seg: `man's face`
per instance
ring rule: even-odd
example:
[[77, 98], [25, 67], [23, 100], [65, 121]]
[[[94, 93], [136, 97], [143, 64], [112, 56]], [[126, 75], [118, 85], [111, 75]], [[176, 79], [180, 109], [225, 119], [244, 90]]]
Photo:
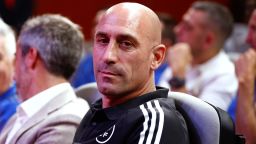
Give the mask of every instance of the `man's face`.
[[13, 74], [13, 61], [10, 55], [8, 54], [4, 44], [4, 38], [0, 36], [0, 94], [1, 94], [6, 91], [9, 87], [12, 81], [13, 77], [12, 78]]
[[25, 62], [25, 55], [23, 58], [22, 54], [21, 49], [18, 44], [17, 47], [16, 53], [15, 66], [15, 73], [14, 78], [16, 82], [17, 88], [18, 93], [20, 97], [23, 101], [29, 98], [27, 95], [28, 87], [32, 84], [30, 80], [30, 74], [29, 76], [24, 60]]
[[246, 38], [247, 43], [251, 45], [253, 49], [255, 49], [256, 51], [256, 10], [254, 10], [251, 17], [249, 21], [248, 27], [248, 31], [247, 40]]
[[137, 91], [137, 95], [140, 89], [147, 83], [151, 73], [153, 72], [150, 70], [152, 55], [152, 51], [153, 45], [148, 38], [146, 27], [144, 30], [139, 18], [137, 19], [131, 18], [127, 15], [115, 14], [111, 14], [106, 16], [101, 20], [96, 28], [93, 51], [94, 69], [96, 79], [100, 92], [107, 96], [122, 96], [129, 95]]
[[201, 11], [196, 10], [192, 9], [189, 9], [184, 15], [182, 20], [175, 28], [175, 32], [177, 36], [177, 41], [179, 42], [183, 42], [188, 43], [191, 48], [192, 53], [195, 57], [198, 54], [200, 54], [200, 52], [203, 48], [204, 40], [205, 42], [206, 33], [205, 24], [206, 14]]

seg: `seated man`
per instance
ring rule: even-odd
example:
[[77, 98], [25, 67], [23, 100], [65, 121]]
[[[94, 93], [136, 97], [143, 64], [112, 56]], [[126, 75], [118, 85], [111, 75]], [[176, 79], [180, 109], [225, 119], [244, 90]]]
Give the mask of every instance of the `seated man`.
[[161, 44], [161, 24], [159, 19], [155, 13], [150, 9], [138, 3], [121, 3], [115, 5], [108, 9], [101, 19], [96, 27], [95, 34], [93, 52], [94, 71], [98, 88], [102, 95], [102, 99], [96, 102], [83, 119], [78, 129], [74, 138], [74, 143], [81, 143], [92, 144], [96, 143], [117, 144], [153, 143], [162, 144], [188, 144], [189, 142], [186, 124], [180, 113], [176, 110], [173, 99], [168, 98], [168, 89], [155, 87], [154, 80], [154, 70], [158, 68], [164, 58], [166, 47]]
[[172, 47], [168, 53], [168, 59], [170, 67], [165, 71], [160, 79], [159, 86], [170, 87], [174, 91], [184, 92], [193, 95], [218, 107], [226, 111], [237, 89], [237, 82], [234, 65], [222, 48], [225, 41], [232, 31], [233, 20], [231, 15], [227, 8], [217, 3], [204, 1], [195, 1], [184, 15], [182, 20], [175, 28], [178, 44]]
[[229, 108], [229, 114], [232, 116], [236, 123], [236, 128], [237, 133], [243, 134], [245, 136], [247, 144], [255, 144], [256, 142], [256, 107], [255, 101], [256, 95], [256, 33], [255, 29], [256, 25], [256, 8], [253, 12], [249, 21], [248, 31], [247, 38], [247, 43], [251, 45], [252, 47], [239, 57], [239, 58], [236, 62], [236, 71], [239, 84], [237, 96], [233, 101], [230, 107]]
[[79, 27], [68, 19], [58, 15], [44, 15], [28, 20], [23, 26], [21, 32], [18, 38], [15, 66], [15, 78], [17, 85], [18, 94], [23, 102], [19, 106], [16, 113], [8, 122], [2, 132], [0, 138], [0, 144], [15, 144], [54, 143], [69, 144], [71, 143], [76, 129], [82, 118], [89, 108], [87, 103], [83, 100], [77, 98], [71, 86], [68, 82], [78, 63], [83, 51], [84, 39]]
[[19, 103], [16, 92], [16, 86], [14, 82], [13, 81], [14, 67], [13, 63], [15, 55], [16, 45], [14, 32], [11, 29], [11, 28], [0, 19], [0, 132], [10, 117], [16, 112], [16, 108]]

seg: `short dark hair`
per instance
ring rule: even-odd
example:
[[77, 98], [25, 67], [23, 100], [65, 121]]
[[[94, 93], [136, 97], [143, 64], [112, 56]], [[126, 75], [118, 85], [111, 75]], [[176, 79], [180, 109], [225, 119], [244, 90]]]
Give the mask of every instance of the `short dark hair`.
[[51, 73], [55, 75], [65, 77], [63, 78], [69, 79], [75, 70], [80, 60], [83, 53], [84, 45], [84, 37], [81, 31], [79, 26], [75, 24], [67, 18], [59, 15], [51, 14], [44, 14], [46, 15], [39, 16], [28, 20], [22, 27], [21, 32], [18, 39], [18, 45], [20, 46], [23, 56], [27, 54], [28, 50], [31, 48], [36, 48], [38, 51], [41, 58], [44, 63], [47, 70]]
[[159, 19], [163, 25], [162, 34], [162, 39], [167, 39], [171, 41], [173, 43], [177, 42], [176, 41], [176, 37], [174, 31], [175, 30], [173, 30], [177, 23], [175, 19], [170, 15], [166, 13], [159, 12], [158, 14], [157, 12], [157, 14], [159, 18]]
[[233, 18], [229, 10], [224, 6], [220, 4], [214, 2], [204, 1], [197, 1], [193, 3], [191, 7], [193, 9], [202, 11], [207, 13], [209, 22], [211, 25], [211, 26], [215, 28], [219, 34], [220, 39], [222, 44], [224, 44], [225, 40], [231, 35], [233, 28]]

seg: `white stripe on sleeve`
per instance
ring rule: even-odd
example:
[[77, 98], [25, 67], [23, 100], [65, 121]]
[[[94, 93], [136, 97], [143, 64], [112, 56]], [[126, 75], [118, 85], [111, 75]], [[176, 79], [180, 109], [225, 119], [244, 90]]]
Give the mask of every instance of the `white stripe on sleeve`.
[[156, 124], [156, 112], [154, 108], [152, 106], [151, 102], [147, 102], [148, 109], [149, 109], [152, 115], [151, 119], [151, 123], [148, 136], [147, 139], [146, 144], [151, 144], [152, 139], [153, 137], [154, 131], [157, 125]]
[[142, 144], [144, 140], [145, 136], [145, 133], [148, 128], [148, 124], [147, 126], [149, 120], [149, 116], [148, 113], [143, 104], [139, 106], [141, 107], [140, 108], [144, 116], [145, 120], [143, 123], [143, 130], [140, 134], [140, 135], [139, 143], [137, 144]]
[[[145, 119], [143, 123], [143, 130], [140, 134], [139, 144], [143, 144], [143, 143], [146, 138], [146, 144], [152, 144], [150, 143], [159, 144], [160, 142], [163, 129], [164, 121], [164, 113], [162, 108], [161, 108], [158, 100], [154, 100], [155, 108], [153, 107], [151, 102], [147, 102], [147, 110], [144, 105], [140, 105], [140, 108], [143, 114]], [[155, 142], [152, 142], [152, 141], [154, 134], [155, 129], [156, 129]], [[149, 130], [149, 132], [147, 136], [145, 135], [148, 128]], [[157, 125], [156, 123], [156, 120], [159, 116], [159, 120]], [[153, 116], [149, 119], [149, 113], [153, 114], [151, 115]], [[150, 125], [149, 127], [148, 123], [150, 120]], [[158, 116], [156, 110], [157, 110], [159, 114]]]
[[164, 122], [164, 113], [161, 107], [160, 106], [159, 102], [160, 101], [156, 100], [154, 102], [158, 111], [159, 111], [159, 117], [160, 115], [159, 119], [159, 123], [158, 130], [156, 136], [155, 143], [153, 144], [159, 144], [160, 143], [160, 139], [162, 134]]

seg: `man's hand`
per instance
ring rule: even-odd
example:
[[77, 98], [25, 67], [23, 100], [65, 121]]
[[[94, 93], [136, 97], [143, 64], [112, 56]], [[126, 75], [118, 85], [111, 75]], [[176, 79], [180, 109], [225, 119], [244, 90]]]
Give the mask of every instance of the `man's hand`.
[[188, 44], [184, 43], [180, 43], [176, 44], [168, 50], [168, 55], [167, 59], [170, 66], [172, 68], [173, 76], [181, 78], [185, 78], [186, 71], [187, 67], [191, 64], [192, 60], [192, 57], [190, 48]]
[[253, 49], [249, 49], [248, 51], [241, 55], [239, 59], [235, 62], [236, 68], [236, 72], [239, 83], [236, 114], [236, 129], [237, 133], [241, 133], [245, 135], [248, 141], [246, 142], [249, 144], [254, 144], [256, 141], [255, 137], [256, 135], [256, 120], [254, 98], [254, 91], [256, 68], [256, 53]]
[[253, 49], [249, 49], [248, 51], [241, 55], [237, 61], [236, 61], [235, 65], [236, 69], [236, 73], [239, 83], [239, 89], [245, 89], [243, 90], [247, 93], [242, 95], [245, 96], [248, 98], [253, 99], [252, 94], [253, 96], [254, 90], [254, 84], [256, 72], [256, 53]]

